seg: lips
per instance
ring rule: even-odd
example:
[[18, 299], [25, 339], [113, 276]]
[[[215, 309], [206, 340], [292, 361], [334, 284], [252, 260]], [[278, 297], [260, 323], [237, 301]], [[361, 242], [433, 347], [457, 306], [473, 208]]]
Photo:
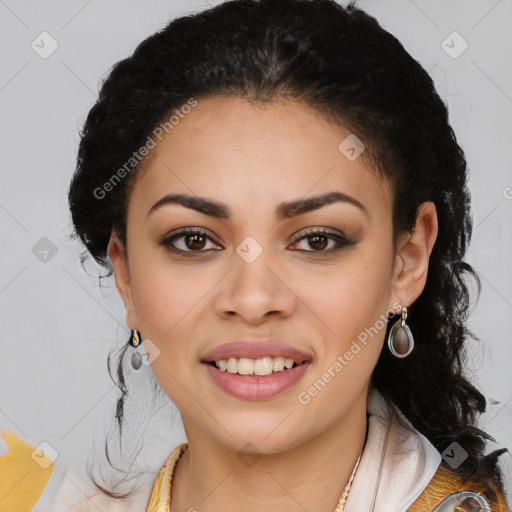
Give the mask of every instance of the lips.
[[253, 376], [233, 374], [220, 370], [215, 367], [208, 364], [203, 364], [206, 372], [209, 377], [225, 394], [243, 400], [258, 401], [269, 400], [275, 398], [289, 390], [298, 384], [300, 380], [304, 378], [312, 362], [308, 361], [296, 367], [265, 376]]
[[258, 359], [266, 357], [277, 357], [281, 356], [288, 359], [292, 359], [299, 364], [307, 361], [311, 361], [312, 357], [307, 353], [278, 340], [267, 338], [262, 338], [254, 339], [246, 338], [221, 345], [211, 350], [202, 358], [202, 362], [209, 363], [216, 360], [229, 359], [229, 357]]

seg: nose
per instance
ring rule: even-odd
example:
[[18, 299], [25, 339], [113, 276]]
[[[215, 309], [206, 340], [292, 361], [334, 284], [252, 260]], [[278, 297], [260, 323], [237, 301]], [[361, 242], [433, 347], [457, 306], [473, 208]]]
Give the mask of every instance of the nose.
[[290, 315], [295, 307], [297, 298], [291, 287], [292, 285], [290, 277], [283, 268], [278, 266], [270, 254], [264, 251], [253, 261], [247, 260], [237, 254], [234, 257], [233, 268], [222, 282], [222, 286], [215, 299], [215, 309], [218, 315], [225, 317], [238, 317], [245, 322], [252, 325], [260, 325], [268, 317], [273, 316], [286, 317]]

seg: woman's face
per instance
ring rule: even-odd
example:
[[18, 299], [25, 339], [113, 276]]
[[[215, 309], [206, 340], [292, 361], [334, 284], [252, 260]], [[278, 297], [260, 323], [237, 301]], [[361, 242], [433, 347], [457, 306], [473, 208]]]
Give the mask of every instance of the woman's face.
[[[114, 265], [116, 283], [126, 305], [128, 327], [141, 331], [152, 360], [151, 368], [164, 391], [178, 407], [187, 430], [212, 437], [236, 449], [250, 442], [262, 452], [280, 452], [312, 439], [338, 425], [355, 404], [365, 401], [368, 384], [383, 344], [387, 314], [413, 301], [402, 295], [406, 287], [401, 278], [405, 259], [392, 253], [392, 194], [386, 182], [379, 180], [369, 166], [364, 153], [354, 159], [348, 132], [328, 122], [307, 106], [289, 102], [264, 106], [233, 97], [201, 100], [158, 144], [131, 193], [127, 218], [127, 262], [112, 242], [108, 250]], [[209, 352], [236, 340], [246, 340], [239, 350], [227, 348], [218, 358], [238, 357], [226, 365], [234, 371], [249, 372], [253, 361], [262, 372], [283, 367], [279, 354], [292, 356], [270, 340], [276, 340], [308, 357], [297, 369], [284, 369], [267, 376], [234, 375], [205, 363]], [[171, 193], [189, 197], [189, 206], [169, 201], [156, 204]], [[336, 193], [341, 195], [331, 202], [309, 202], [311, 198]], [[199, 235], [179, 233], [184, 228], [201, 231]], [[236, 362], [245, 355], [249, 361]]]

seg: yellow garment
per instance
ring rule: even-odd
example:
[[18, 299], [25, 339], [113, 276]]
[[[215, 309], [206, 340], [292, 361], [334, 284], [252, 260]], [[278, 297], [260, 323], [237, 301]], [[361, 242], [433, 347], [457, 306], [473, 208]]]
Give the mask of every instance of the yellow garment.
[[30, 512], [42, 494], [54, 467], [53, 461], [42, 452], [20, 439], [17, 435], [7, 432], [0, 432], [0, 434], [7, 445], [8, 453], [0, 456], [0, 512]]
[[427, 488], [422, 493], [408, 510], [407, 512], [420, 512], [431, 511], [436, 506], [444, 500], [448, 495], [466, 490], [471, 490], [485, 497], [490, 504], [492, 512], [509, 512], [504, 495], [497, 489], [491, 487], [496, 496], [497, 500], [492, 500], [483, 482], [476, 479], [467, 481], [463, 484], [460, 478], [455, 472], [443, 466], [440, 466]]
[[175, 466], [180, 456], [187, 447], [189, 442], [184, 442], [173, 450], [166, 460], [159, 472], [155, 481], [146, 511], [147, 512], [168, 512], [171, 496], [171, 486], [172, 478]]

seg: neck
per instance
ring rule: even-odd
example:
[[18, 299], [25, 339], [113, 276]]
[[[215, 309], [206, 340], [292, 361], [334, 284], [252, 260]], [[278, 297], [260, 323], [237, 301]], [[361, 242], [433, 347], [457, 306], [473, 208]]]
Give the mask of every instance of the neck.
[[331, 512], [335, 509], [364, 446], [367, 426], [366, 406], [367, 394], [359, 399], [340, 421], [317, 437], [284, 452], [258, 454], [251, 462], [240, 463], [240, 455], [237, 451], [216, 442], [202, 432], [190, 427], [186, 428], [189, 445], [178, 461], [173, 478], [170, 512], [189, 511], [211, 512], [221, 510], [225, 512], [252, 512], [275, 509], [285, 512], [295, 512], [301, 508], [310, 512]]

